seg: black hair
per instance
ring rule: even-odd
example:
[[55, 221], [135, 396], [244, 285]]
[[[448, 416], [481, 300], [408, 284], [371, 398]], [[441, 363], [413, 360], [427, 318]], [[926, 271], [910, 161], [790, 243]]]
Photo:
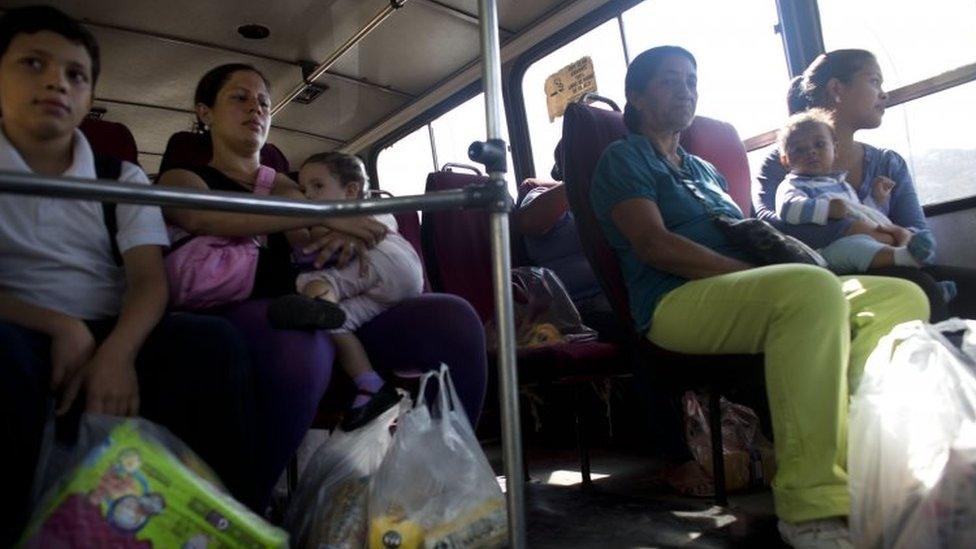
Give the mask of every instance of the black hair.
[[[644, 90], [657, 71], [660, 66], [667, 57], [674, 56], [682, 56], [688, 59], [697, 70], [697, 62], [694, 56], [687, 50], [681, 47], [667, 45], [652, 48], [643, 52], [633, 59], [628, 68], [625, 80], [625, 92], [640, 92]], [[625, 105], [624, 114], [624, 122], [630, 132], [639, 134], [641, 124], [640, 113], [629, 102]]]
[[[270, 92], [270, 83], [263, 73], [250, 64], [240, 63], [231, 63], [218, 66], [207, 72], [198, 83], [194, 95], [194, 105], [201, 104], [211, 108], [215, 105], [217, 96], [223, 87], [234, 73], [242, 71], [250, 71], [259, 75]], [[203, 130], [203, 122], [197, 116], [197, 130]]]
[[358, 156], [337, 152], [325, 152], [313, 154], [302, 163], [302, 168], [310, 164], [319, 164], [327, 166], [330, 172], [335, 175], [343, 186], [353, 183], [360, 185], [360, 195], [362, 195], [368, 184], [369, 180], [364, 162]]
[[100, 74], [100, 53], [98, 45], [93, 35], [75, 20], [60, 10], [49, 6], [37, 5], [11, 9], [0, 18], [0, 56], [5, 54], [15, 36], [22, 34], [33, 34], [43, 31], [48, 31], [59, 35], [72, 42], [83, 46], [91, 59], [91, 84], [93, 88]]
[[821, 54], [807, 67], [801, 76], [796, 77], [791, 81], [787, 96], [787, 104], [790, 115], [814, 107], [829, 107], [829, 101], [827, 97], [827, 84], [832, 79], [836, 79], [845, 84], [850, 84], [855, 74], [872, 62], [877, 62], [875, 57], [870, 51], [859, 49], [841, 49]]

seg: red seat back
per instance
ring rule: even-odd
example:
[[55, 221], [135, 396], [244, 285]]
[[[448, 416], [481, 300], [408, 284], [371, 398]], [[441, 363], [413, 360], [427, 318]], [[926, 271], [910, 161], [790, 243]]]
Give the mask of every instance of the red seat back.
[[[430, 212], [425, 212], [421, 230], [421, 237], [428, 276], [433, 291], [457, 295], [468, 301], [475, 309], [483, 322], [488, 320], [494, 312], [491, 272], [490, 233], [490, 221], [488, 211], [471, 209]], [[485, 184], [489, 181], [487, 177], [464, 173], [443, 171], [430, 174], [427, 179], [426, 192], [460, 189], [473, 185]]]
[[681, 133], [680, 144], [685, 150], [710, 162], [726, 179], [729, 194], [747, 217], [752, 215], [751, 188], [751, 177], [746, 150], [736, 130], [731, 124], [713, 119], [697, 116], [690, 127]]
[[92, 150], [97, 154], [109, 156], [138, 165], [138, 152], [136, 142], [130, 130], [123, 124], [109, 121], [87, 118], [82, 121], [80, 128], [91, 146]]
[[398, 226], [398, 231], [413, 247], [420, 258], [424, 272], [424, 291], [429, 293], [431, 286], [427, 274], [427, 268], [424, 262], [424, 255], [421, 236], [421, 227], [418, 212], [414, 211], [394, 213], [393, 214]]
[[562, 170], [569, 202], [574, 215], [584, 251], [600, 282], [606, 295], [623, 326], [632, 327], [634, 323], [630, 313], [627, 289], [615, 253], [605, 238], [594, 212], [590, 199], [591, 180], [601, 154], [609, 144], [627, 135], [622, 113], [606, 110], [573, 102], [565, 110], [562, 139], [564, 155]]
[[[212, 143], [209, 133], [184, 132], [173, 133], [168, 142], [160, 166], [159, 173], [161, 174], [170, 169], [177, 168], [184, 168], [207, 165], [212, 157]], [[261, 149], [261, 163], [281, 173], [289, 173], [289, 163], [283, 153], [274, 145], [267, 142]]]

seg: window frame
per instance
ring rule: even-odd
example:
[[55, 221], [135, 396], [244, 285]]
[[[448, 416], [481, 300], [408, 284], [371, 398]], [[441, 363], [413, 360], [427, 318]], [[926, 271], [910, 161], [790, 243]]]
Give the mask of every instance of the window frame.
[[[817, 0], [775, 0], [780, 14], [782, 36], [792, 77], [798, 76], [819, 55], [826, 52]], [[976, 80], [976, 58], [972, 63], [951, 69], [924, 79], [916, 81], [888, 91], [889, 98], [886, 104], [887, 108], [904, 104], [972, 82]], [[976, 194], [968, 197], [926, 204], [922, 208], [926, 216], [934, 216], [976, 207]], [[747, 152], [767, 146], [776, 140], [776, 128], [743, 140]], [[790, 35], [798, 39], [791, 41]]]
[[[543, 57], [568, 44], [581, 36], [614, 18], [619, 18], [623, 12], [643, 2], [643, 0], [612, 0], [570, 25], [548, 37], [514, 59], [505, 84], [505, 92], [508, 108], [509, 131], [513, 138], [512, 152], [515, 165], [515, 174], [517, 181], [540, 176], [534, 172], [534, 157], [532, 153], [524, 100], [522, 93], [523, 80], [526, 72], [531, 65]], [[621, 34], [625, 55], [629, 62], [630, 54], [627, 50], [625, 42]]]
[[[625, 11], [645, 0], [611, 0], [578, 20], [543, 40], [508, 63], [503, 68], [503, 99], [508, 126], [508, 139], [513, 161], [512, 172], [517, 183], [536, 175], [522, 88], [525, 73], [533, 63], [614, 18], [620, 19]], [[780, 22], [776, 29], [780, 34], [790, 78], [797, 76], [819, 55], [825, 51], [818, 0], [767, 0], [775, 3]], [[378, 188], [377, 164], [379, 153], [385, 148], [449, 111], [483, 91], [481, 81], [477, 80], [380, 139], [369, 148], [366, 157], [372, 188]], [[976, 81], [976, 58], [974, 62], [889, 91], [888, 107], [900, 105], [965, 84]], [[923, 205], [926, 215], [937, 215], [974, 207], [976, 200], [975, 196]], [[776, 128], [756, 135], [746, 137], [743, 141], [747, 153], [775, 142]], [[621, 33], [625, 56], [629, 55], [624, 37]], [[430, 147], [437, 152], [432, 138]]]
[[[405, 124], [376, 141], [368, 150], [366, 157], [367, 172], [370, 178], [370, 189], [379, 189], [380, 182], [378, 175], [378, 162], [379, 154], [386, 148], [391, 146], [404, 137], [425, 126], [429, 126], [434, 120], [484, 91], [480, 79], [466, 86], [433, 107], [415, 117]], [[436, 149], [432, 135], [430, 139], [432, 151], [436, 157]], [[434, 166], [438, 171], [441, 166]]]

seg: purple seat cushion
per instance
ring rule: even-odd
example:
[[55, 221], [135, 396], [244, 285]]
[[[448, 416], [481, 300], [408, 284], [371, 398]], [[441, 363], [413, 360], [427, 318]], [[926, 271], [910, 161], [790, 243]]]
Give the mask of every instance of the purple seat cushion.
[[[584, 342], [562, 343], [519, 349], [517, 355], [519, 378], [520, 382], [534, 382], [558, 380], [563, 381], [606, 376], [626, 373], [630, 371], [630, 365], [624, 358], [623, 350], [617, 344], [595, 341]], [[493, 351], [489, 356], [491, 363], [497, 359], [497, 353]]]

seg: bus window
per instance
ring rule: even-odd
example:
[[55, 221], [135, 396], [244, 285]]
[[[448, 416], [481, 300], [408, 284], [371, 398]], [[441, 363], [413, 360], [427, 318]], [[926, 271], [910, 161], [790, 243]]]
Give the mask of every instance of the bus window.
[[697, 58], [700, 96], [697, 113], [733, 124], [744, 139], [779, 126], [787, 115], [785, 97], [789, 76], [782, 40], [775, 30], [779, 21], [774, 1], [729, 2], [716, 0], [657, 0], [643, 3], [623, 13], [624, 31], [628, 50], [632, 57], [649, 48], [661, 45], [677, 45], [686, 48]]
[[905, 158], [913, 175], [920, 201], [924, 205], [950, 201], [976, 195], [976, 146], [972, 138], [972, 121], [976, 119], [976, 82], [971, 82], [888, 109], [882, 125], [877, 129], [858, 132], [857, 139], [874, 145], [893, 149]]
[[428, 125], [424, 125], [380, 152], [377, 159], [377, 174], [380, 188], [398, 196], [423, 193], [427, 176], [431, 172], [435, 170], [433, 155]]
[[[438, 168], [449, 162], [473, 165], [484, 171], [484, 166], [470, 160], [467, 153], [468, 148], [472, 142], [484, 140], [486, 135], [484, 92], [466, 101], [434, 120], [431, 124], [433, 130], [434, 144], [437, 155]], [[509, 149], [507, 162], [508, 168], [506, 178], [508, 182], [510, 194], [515, 195], [512, 157]], [[506, 125], [503, 119], [503, 139], [508, 141]]]
[[818, 0], [824, 44], [827, 51], [844, 48], [856, 48], [867, 49], [876, 55], [885, 78], [885, 89], [894, 89], [973, 62], [976, 57], [976, 3], [971, 0], [940, 0], [936, 2], [892, 2], [885, 0], [863, 0], [856, 2], [844, 0]]
[[[450, 162], [474, 165], [484, 172], [484, 167], [468, 159], [467, 150], [472, 141], [485, 139], [486, 131], [484, 93], [480, 93], [406, 136], [380, 152], [377, 161], [377, 172], [380, 188], [398, 196], [424, 193], [427, 175]], [[514, 196], [515, 189], [514, 178], [508, 176], [509, 190]], [[513, 165], [510, 152], [508, 157], [509, 175]], [[503, 121], [503, 138], [507, 139], [507, 130]]]
[[522, 90], [533, 158], [535, 177], [548, 178], [554, 163], [553, 151], [562, 134], [562, 117], [549, 121], [545, 88], [546, 79], [564, 67], [586, 56], [592, 57], [598, 93], [615, 101], [623, 108], [626, 64], [618, 21], [614, 18], [533, 63], [527, 69], [522, 80]]

